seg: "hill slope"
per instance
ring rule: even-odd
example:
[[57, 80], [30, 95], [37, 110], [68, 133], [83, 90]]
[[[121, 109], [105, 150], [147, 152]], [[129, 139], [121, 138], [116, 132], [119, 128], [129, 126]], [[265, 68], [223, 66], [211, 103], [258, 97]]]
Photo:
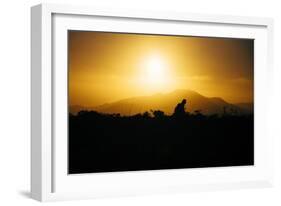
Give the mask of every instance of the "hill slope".
[[218, 97], [209, 98], [202, 95], [194, 91], [188, 90], [176, 90], [172, 92], [165, 94], [157, 94], [150, 96], [145, 96], [129, 98], [114, 102], [101, 105], [96, 107], [86, 108], [78, 106], [70, 106], [70, 112], [74, 114], [82, 110], [92, 110], [97, 111], [103, 113], [108, 113], [110, 114], [115, 113], [119, 113], [122, 115], [133, 115], [138, 113], [142, 113], [146, 111], [155, 110], [161, 110], [168, 114], [172, 114], [176, 105], [184, 99], [187, 99], [186, 111], [190, 112], [194, 112], [196, 110], [200, 110], [204, 114], [219, 114], [223, 113], [225, 107], [227, 111], [235, 111], [239, 113], [251, 113], [251, 111], [245, 107], [241, 107], [228, 103], [222, 99]]

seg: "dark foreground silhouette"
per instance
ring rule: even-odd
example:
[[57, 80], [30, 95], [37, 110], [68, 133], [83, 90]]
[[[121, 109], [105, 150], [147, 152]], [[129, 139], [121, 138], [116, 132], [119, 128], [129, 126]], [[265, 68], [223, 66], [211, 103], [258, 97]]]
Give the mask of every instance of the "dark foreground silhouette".
[[69, 174], [82, 173], [147, 170], [164, 169], [194, 168], [205, 167], [254, 165], [254, 128], [253, 115], [240, 115], [228, 114], [204, 116], [200, 111], [196, 111], [191, 114], [185, 112], [185, 108], [186, 100], [184, 100], [176, 106], [174, 114], [170, 116], [165, 115], [164, 112], [158, 110], [132, 116], [122, 116], [119, 114], [103, 114], [93, 111], [81, 111], [76, 115], [69, 114]]

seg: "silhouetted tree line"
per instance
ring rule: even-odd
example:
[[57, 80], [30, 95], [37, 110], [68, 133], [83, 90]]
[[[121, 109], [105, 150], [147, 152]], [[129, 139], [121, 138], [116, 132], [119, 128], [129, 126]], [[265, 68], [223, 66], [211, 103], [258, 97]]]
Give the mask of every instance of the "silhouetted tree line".
[[166, 115], [162, 110], [154, 110], [130, 116], [123, 116], [119, 114], [104, 114], [94, 111], [81, 111], [76, 115], [69, 114], [69, 173], [76, 173], [107, 172], [116, 171], [125, 171], [163, 169], [228, 166], [252, 165], [254, 161], [254, 150], [253, 115], [237, 115], [225, 112], [221, 115], [203, 115], [199, 109], [191, 113], [184, 111], [187, 102], [184, 98], [179, 104], [177, 104], [172, 115]]

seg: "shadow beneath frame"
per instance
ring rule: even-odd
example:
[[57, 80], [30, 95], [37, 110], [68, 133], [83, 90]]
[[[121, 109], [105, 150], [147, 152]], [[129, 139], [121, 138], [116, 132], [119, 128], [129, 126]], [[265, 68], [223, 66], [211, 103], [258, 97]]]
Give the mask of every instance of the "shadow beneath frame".
[[31, 194], [30, 191], [24, 190], [19, 191], [17, 192], [22, 196], [27, 198], [31, 198]]

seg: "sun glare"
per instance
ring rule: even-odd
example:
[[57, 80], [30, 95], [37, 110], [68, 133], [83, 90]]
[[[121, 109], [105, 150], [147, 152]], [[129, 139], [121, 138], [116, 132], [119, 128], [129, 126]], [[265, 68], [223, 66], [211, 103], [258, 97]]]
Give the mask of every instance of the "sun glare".
[[164, 60], [159, 57], [152, 57], [147, 60], [146, 68], [147, 74], [147, 80], [152, 84], [159, 85], [165, 83], [166, 78], [166, 74], [167, 70]]

